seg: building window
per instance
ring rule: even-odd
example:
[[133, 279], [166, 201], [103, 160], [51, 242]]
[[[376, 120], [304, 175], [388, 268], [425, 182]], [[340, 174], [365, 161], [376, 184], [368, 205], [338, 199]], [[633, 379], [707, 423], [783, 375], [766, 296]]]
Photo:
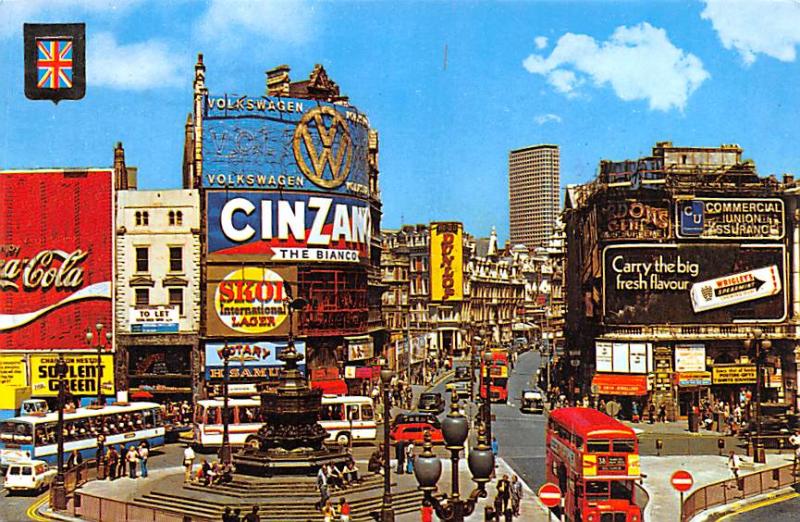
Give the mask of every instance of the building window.
[[149, 223], [149, 216], [147, 211], [137, 211], [135, 214], [135, 224], [138, 226], [147, 226]]
[[137, 211], [136, 213], [135, 211], [135, 222], [136, 226], [141, 226], [142, 224], [142, 219], [141, 212]]
[[180, 272], [183, 270], [182, 247], [169, 247], [170, 263], [170, 272]]
[[184, 312], [183, 303], [183, 288], [169, 288], [169, 305], [178, 307], [179, 315], [183, 316]]
[[135, 247], [136, 257], [136, 272], [149, 272], [149, 247]]
[[149, 306], [150, 303], [149, 298], [149, 288], [136, 288], [135, 291], [135, 306]]
[[169, 211], [168, 215], [169, 217], [169, 225], [172, 226], [178, 225], [182, 225], [182, 211]]

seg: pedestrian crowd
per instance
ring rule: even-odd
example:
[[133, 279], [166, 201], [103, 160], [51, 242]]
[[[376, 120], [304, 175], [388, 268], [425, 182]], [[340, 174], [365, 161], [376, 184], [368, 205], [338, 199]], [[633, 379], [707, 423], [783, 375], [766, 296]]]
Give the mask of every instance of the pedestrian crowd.
[[[148, 469], [147, 465], [150, 455], [150, 449], [148, 441], [142, 441], [138, 446], [130, 445], [125, 449], [121, 444], [119, 449], [114, 445], [108, 447], [103, 458], [103, 463], [105, 467], [107, 480], [113, 480], [125, 476], [127, 469], [127, 476], [132, 479], [139, 477], [144, 478], [148, 478]], [[72, 452], [71, 460], [76, 452]], [[81, 458], [79, 453], [76, 458]]]

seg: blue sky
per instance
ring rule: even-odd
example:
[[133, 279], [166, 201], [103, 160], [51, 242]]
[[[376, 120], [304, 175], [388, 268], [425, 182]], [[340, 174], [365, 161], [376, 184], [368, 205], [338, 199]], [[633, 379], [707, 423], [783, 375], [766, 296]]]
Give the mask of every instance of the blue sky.
[[[210, 93], [263, 94], [265, 70], [284, 63], [292, 67], [292, 80], [304, 79], [319, 62], [380, 132], [381, 183], [384, 206], [383, 227], [442, 219], [463, 221], [469, 233], [485, 236], [494, 224], [502, 240], [508, 236], [507, 154], [509, 150], [539, 142], [561, 145], [562, 185], [591, 180], [600, 159], [626, 159], [648, 154], [655, 141], [670, 140], [677, 145], [741, 144], [763, 174], [800, 173], [797, 137], [800, 103], [795, 86], [800, 84], [796, 53], [800, 37], [800, 4], [788, 0], [780, 2], [587, 2], [264, 2], [213, 0], [204, 2], [0, 0], [0, 168], [111, 165], [113, 143], [123, 141], [129, 165], [139, 166], [140, 189], [180, 187], [183, 125], [192, 105], [191, 84], [196, 53], [204, 52]], [[24, 98], [22, 23], [84, 21], [87, 25], [87, 96], [79, 102], [34, 102]]]

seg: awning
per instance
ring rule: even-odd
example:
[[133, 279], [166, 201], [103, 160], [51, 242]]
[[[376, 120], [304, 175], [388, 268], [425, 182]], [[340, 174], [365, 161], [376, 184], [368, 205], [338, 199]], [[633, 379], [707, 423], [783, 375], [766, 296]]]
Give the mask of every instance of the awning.
[[348, 389], [346, 382], [342, 379], [332, 379], [328, 380], [311, 381], [311, 389], [321, 389], [324, 395], [347, 395]]
[[592, 380], [592, 390], [594, 394], [601, 395], [614, 395], [641, 396], [647, 394], [647, 379], [645, 375], [613, 374], [603, 374], [597, 373]]

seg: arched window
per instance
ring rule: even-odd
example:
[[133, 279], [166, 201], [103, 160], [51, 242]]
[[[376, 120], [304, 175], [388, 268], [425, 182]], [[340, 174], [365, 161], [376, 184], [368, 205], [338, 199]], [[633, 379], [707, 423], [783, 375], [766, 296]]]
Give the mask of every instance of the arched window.
[[169, 220], [169, 224], [170, 226], [174, 226], [175, 224], [175, 212], [173, 211], [169, 211], [168, 216]]
[[149, 217], [148, 212], [144, 211], [143, 213], [142, 211], [142, 225], [144, 226], [148, 226], [149, 224]]
[[142, 213], [138, 211], [136, 212], [135, 213], [135, 224], [138, 226], [142, 225]]
[[178, 225], [182, 225], [182, 211], [177, 211], [176, 214], [176, 224]]

